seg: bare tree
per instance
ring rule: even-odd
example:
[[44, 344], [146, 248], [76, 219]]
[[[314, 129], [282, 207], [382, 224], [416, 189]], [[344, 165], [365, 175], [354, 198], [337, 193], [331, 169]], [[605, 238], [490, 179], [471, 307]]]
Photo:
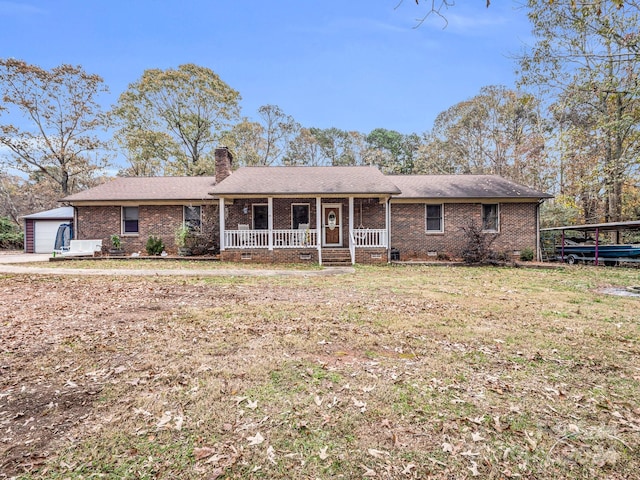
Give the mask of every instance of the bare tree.
[[86, 73], [80, 66], [62, 65], [49, 70], [14, 59], [0, 59], [0, 92], [4, 105], [0, 110], [0, 118], [9, 117], [12, 123], [3, 120], [0, 124], [0, 144], [5, 146], [10, 153], [4, 156], [3, 161], [7, 166], [29, 174], [37, 173], [51, 179], [58, 187], [62, 195], [69, 194], [108, 165], [104, 141], [95, 132], [105, 127], [105, 119], [95, 97], [107, 90], [100, 76]]

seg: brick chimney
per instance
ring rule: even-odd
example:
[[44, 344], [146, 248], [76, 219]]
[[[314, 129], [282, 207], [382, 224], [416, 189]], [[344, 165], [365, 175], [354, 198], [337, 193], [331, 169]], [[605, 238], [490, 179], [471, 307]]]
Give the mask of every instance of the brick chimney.
[[216, 184], [218, 184], [227, 177], [231, 175], [232, 155], [227, 147], [220, 147], [215, 149], [215, 170]]

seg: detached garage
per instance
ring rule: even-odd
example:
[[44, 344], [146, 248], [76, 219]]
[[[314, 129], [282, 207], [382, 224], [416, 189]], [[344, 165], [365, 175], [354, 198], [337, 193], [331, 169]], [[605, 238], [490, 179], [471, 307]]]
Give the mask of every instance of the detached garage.
[[25, 248], [25, 253], [52, 253], [54, 249], [57, 232], [60, 225], [67, 223], [73, 223], [74, 214], [73, 207], [62, 207], [25, 216], [23, 217], [25, 238], [24, 244]]

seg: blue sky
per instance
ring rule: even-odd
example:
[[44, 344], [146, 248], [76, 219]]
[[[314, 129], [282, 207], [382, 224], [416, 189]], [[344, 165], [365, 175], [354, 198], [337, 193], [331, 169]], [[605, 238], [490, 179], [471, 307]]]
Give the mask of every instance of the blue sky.
[[434, 16], [418, 28], [416, 19], [424, 15], [429, 1], [391, 0], [199, 0], [168, 1], [160, 0], [58, 0], [0, 1], [0, 56], [17, 58], [48, 68], [64, 63], [80, 64], [89, 72], [102, 75], [111, 93], [101, 98], [105, 106], [111, 106], [128, 84], [137, 80], [146, 68], [172, 68], [184, 63], [196, 63], [210, 68], [242, 95], [242, 114], [252, 118], [260, 105], [275, 104], [306, 127], [335, 127], [367, 133], [380, 126], [405, 133], [430, 131], [437, 113], [478, 93], [483, 85], [514, 85], [516, 64], [511, 57], [529, 41], [529, 25], [524, 11], [513, 1], [493, 2], [487, 10], [484, 0], [463, 0], [446, 12], [448, 25]]

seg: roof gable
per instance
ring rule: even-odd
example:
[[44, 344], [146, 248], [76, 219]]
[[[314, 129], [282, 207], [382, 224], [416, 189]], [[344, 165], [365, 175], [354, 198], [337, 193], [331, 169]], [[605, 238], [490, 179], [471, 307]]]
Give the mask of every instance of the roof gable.
[[307, 167], [298, 166], [294, 167], [244, 167], [235, 171], [212, 189], [213, 195], [295, 195], [318, 194], [353, 194], [392, 195], [400, 193], [396, 185], [375, 167], [359, 166]]

